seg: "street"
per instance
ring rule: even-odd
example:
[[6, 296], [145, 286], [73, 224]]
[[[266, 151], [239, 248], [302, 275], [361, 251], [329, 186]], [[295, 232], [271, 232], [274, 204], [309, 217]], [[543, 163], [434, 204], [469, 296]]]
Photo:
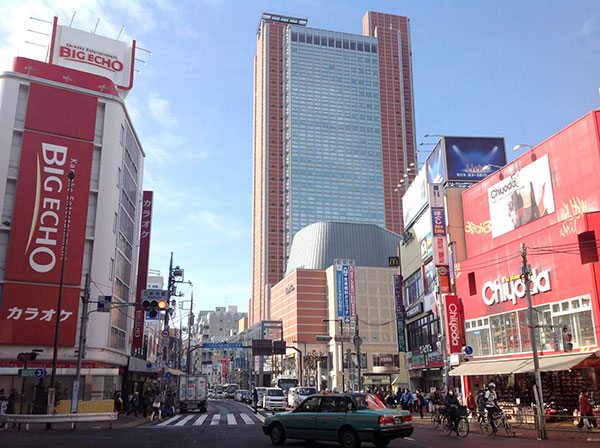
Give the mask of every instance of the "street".
[[[0, 432], [0, 439], [5, 447], [15, 448], [20, 447], [104, 447], [108, 448], [141, 446], [145, 448], [166, 446], [179, 448], [197, 446], [214, 448], [269, 447], [272, 442], [263, 434], [262, 427], [265, 413], [261, 411], [255, 415], [250, 407], [232, 400], [210, 400], [207, 413], [189, 413], [166, 419], [161, 422], [138, 419], [126, 422], [117, 422], [112, 430], [105, 424], [95, 424], [81, 425], [74, 431], [70, 431], [67, 425], [59, 425], [51, 431], [47, 431], [40, 425], [33, 426], [29, 432], [10, 429], [6, 432]], [[548, 447], [564, 447], [567, 442], [572, 446], [597, 446], [600, 441], [600, 433], [569, 433], [568, 438], [551, 435], [551, 440], [537, 441], [530, 431], [517, 431], [517, 438], [511, 438], [501, 435], [490, 437], [479, 434], [477, 428], [472, 427], [472, 431], [466, 439], [460, 439], [455, 435], [448, 437], [430, 427], [427, 420], [416, 419], [414, 434], [409, 439], [391, 441], [389, 447], [433, 447], [442, 444], [449, 447], [478, 448], [484, 444], [490, 447], [529, 447], [533, 446]], [[302, 440], [286, 441], [284, 447], [306, 447], [306, 442]], [[317, 443], [310, 445], [317, 448], [340, 446], [333, 443]], [[364, 442], [363, 446], [374, 446]]]

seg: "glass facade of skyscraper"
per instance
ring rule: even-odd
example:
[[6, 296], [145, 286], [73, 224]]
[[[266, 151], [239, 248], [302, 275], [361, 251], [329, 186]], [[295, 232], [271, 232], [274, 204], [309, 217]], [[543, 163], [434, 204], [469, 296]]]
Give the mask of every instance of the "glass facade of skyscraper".
[[284, 233], [288, 248], [295, 233], [302, 228], [317, 221], [339, 221], [385, 225], [385, 216], [382, 165], [381, 124], [377, 43], [376, 38], [291, 25], [284, 36], [284, 106], [285, 214]]

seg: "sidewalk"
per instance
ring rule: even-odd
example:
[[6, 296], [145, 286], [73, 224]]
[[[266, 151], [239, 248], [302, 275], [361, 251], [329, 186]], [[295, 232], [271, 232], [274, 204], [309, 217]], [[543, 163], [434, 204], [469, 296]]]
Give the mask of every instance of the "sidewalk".
[[[562, 430], [552, 429], [557, 426], [547, 423], [547, 436], [549, 440], [560, 440], [596, 442], [600, 442], [600, 429], [597, 428], [591, 431], [583, 429], [579, 430], [574, 427], [573, 430]], [[512, 426], [517, 438], [537, 440], [537, 433], [535, 429], [531, 429], [519, 426]], [[417, 426], [427, 426], [431, 429], [431, 414], [424, 414], [423, 419], [418, 415], [413, 414], [413, 423]], [[477, 423], [470, 422], [470, 432], [476, 434], [481, 434]], [[503, 437], [508, 438], [504, 430], [500, 430], [494, 437], [499, 438]]]

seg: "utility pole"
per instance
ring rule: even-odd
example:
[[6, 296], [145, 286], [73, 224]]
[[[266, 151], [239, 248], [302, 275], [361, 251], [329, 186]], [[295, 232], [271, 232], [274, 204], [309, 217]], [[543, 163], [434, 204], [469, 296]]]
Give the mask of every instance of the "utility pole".
[[361, 370], [361, 354], [360, 347], [362, 343], [362, 339], [359, 333], [359, 318], [357, 313], [354, 319], [356, 319], [355, 324], [355, 328], [354, 343], [357, 356], [357, 366], [358, 388], [358, 392], [362, 391]]
[[193, 373], [191, 367], [191, 346], [192, 332], [193, 318], [194, 320], [193, 313], [193, 290], [191, 291], [190, 312], [188, 323], [188, 339], [187, 358], [186, 365], [187, 369], [186, 369], [188, 374]]
[[345, 372], [344, 359], [345, 355], [344, 350], [344, 344], [343, 337], [344, 333], [343, 324], [343, 319], [339, 319], [341, 335], [341, 360], [342, 366], [341, 364], [342, 370], [342, 389], [341, 393], [345, 391]]
[[547, 438], [543, 405], [543, 395], [538, 353], [537, 347], [536, 326], [534, 323], [530, 284], [531, 266], [527, 264], [527, 252], [525, 244], [521, 242], [521, 258], [522, 256], [521, 278], [525, 285], [528, 310], [528, 315], [534, 364], [535, 386], [535, 394], [537, 413], [536, 411], [537, 421], [538, 439], [543, 440]]
[[82, 297], [82, 309], [78, 349], [77, 364], [75, 380], [73, 383], [71, 406], [71, 413], [77, 413], [78, 409], [79, 393], [81, 389], [81, 370], [82, 360], [85, 356], [86, 335], [88, 316], [88, 307], [90, 299], [90, 275], [88, 272], [85, 277], [85, 284], [84, 293]]

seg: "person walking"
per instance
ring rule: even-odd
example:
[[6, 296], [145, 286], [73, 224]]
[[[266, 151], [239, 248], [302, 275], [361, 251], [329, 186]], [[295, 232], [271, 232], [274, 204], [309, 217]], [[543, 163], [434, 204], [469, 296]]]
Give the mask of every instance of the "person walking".
[[252, 396], [253, 407], [254, 409], [254, 414], [258, 413], [257, 412], [258, 404], [258, 392], [256, 387], [254, 386], [253, 385]]
[[423, 418], [423, 411], [426, 405], [427, 405], [427, 401], [425, 397], [424, 397], [419, 389], [417, 389], [416, 392], [416, 403], [417, 409], [421, 418]]
[[588, 430], [592, 430], [592, 427], [598, 427], [597, 421], [595, 420], [593, 412], [590, 401], [585, 390], [580, 393], [579, 400], [580, 420], [577, 426], [578, 426], [579, 430], [585, 426]]
[[123, 401], [121, 397], [121, 392], [115, 392], [114, 397], [114, 410], [117, 414], [118, 415], [122, 412], [123, 408]]
[[168, 393], [166, 397], [165, 404], [165, 415], [170, 416], [174, 415], [174, 400], [173, 395], [172, 393]]
[[158, 414], [158, 421], [162, 420], [162, 400], [163, 398], [161, 393], [159, 393], [154, 399], [153, 403], [152, 404], [152, 408], [153, 410], [151, 415], [150, 420], [153, 421], [155, 414]]
[[[17, 398], [17, 392], [15, 388], [14, 387], [8, 397], [8, 401], [6, 409], [6, 414], [15, 414], [15, 406]], [[13, 429], [16, 425], [15, 422], [14, 424], [13, 422]]]
[[395, 407], [397, 403], [394, 395], [392, 390], [390, 390], [385, 398], [385, 404], [390, 408], [395, 408]]
[[140, 402], [139, 397], [139, 392], [136, 391], [131, 397], [129, 403], [129, 409], [126, 414], [127, 416], [131, 414], [132, 413], [134, 413], [134, 416], [137, 417]]
[[411, 405], [413, 401], [412, 395], [409, 390], [408, 388], [405, 388], [403, 393], [401, 397], [401, 405], [403, 410], [409, 410]]

